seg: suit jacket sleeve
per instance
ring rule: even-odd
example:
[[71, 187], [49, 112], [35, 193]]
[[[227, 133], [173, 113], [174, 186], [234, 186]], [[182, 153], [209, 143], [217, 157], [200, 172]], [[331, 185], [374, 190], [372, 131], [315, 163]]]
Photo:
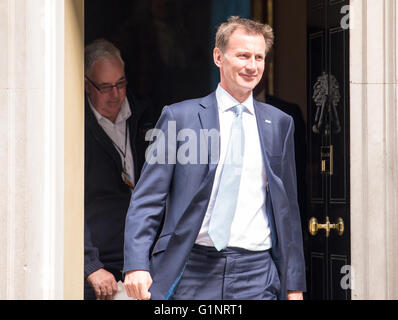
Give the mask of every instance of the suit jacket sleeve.
[[97, 247], [92, 243], [91, 236], [91, 232], [85, 220], [84, 223], [84, 277], [85, 279], [92, 273], [104, 267], [103, 263], [100, 261], [99, 256], [99, 251]]
[[294, 147], [294, 123], [292, 118], [284, 144], [282, 159], [282, 179], [286, 190], [289, 203], [289, 218], [291, 234], [291, 240], [287, 256], [287, 277], [286, 282], [287, 286], [287, 290], [293, 290], [306, 291], [305, 270], [305, 266], [303, 249], [302, 232], [299, 208], [297, 198], [297, 184]]
[[152, 131], [152, 135], [151, 140], [154, 140], [147, 150], [146, 155], [146, 160], [142, 170], [140, 178], [133, 192], [126, 218], [125, 230], [124, 253], [124, 273], [131, 270], [145, 270], [149, 271], [149, 263], [150, 251], [160, 228], [165, 210], [166, 202], [174, 169], [174, 164], [168, 161], [169, 149], [173, 150], [168, 144], [168, 123], [173, 120], [172, 114], [167, 105], [163, 110], [156, 126]]

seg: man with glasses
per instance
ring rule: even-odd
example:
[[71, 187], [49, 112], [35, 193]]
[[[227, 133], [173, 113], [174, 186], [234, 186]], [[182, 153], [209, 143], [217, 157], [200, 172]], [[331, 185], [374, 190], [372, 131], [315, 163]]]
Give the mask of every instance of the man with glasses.
[[151, 128], [152, 124], [148, 117], [148, 109], [127, 90], [127, 81], [124, 69], [124, 64], [119, 50], [110, 42], [100, 39], [85, 47], [85, 89], [86, 93], [85, 110], [85, 263], [84, 271], [85, 281], [85, 299], [112, 299], [118, 290], [117, 282], [122, 280], [124, 223], [132, 192], [137, 181], [144, 161], [145, 145], [145, 131]]

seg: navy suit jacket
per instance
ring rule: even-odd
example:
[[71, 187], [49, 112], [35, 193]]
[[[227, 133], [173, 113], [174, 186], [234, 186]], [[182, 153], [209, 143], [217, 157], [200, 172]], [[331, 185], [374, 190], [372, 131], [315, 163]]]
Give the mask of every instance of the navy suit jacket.
[[[184, 101], [164, 108], [156, 126], [164, 133], [164, 139], [156, 139], [154, 143], [176, 143], [176, 150], [166, 148], [166, 164], [156, 164], [145, 163], [139, 180], [133, 192], [125, 224], [125, 249], [124, 272], [132, 270], [146, 270], [150, 272], [153, 282], [150, 290], [152, 299], [169, 299], [181, 276], [191, 250], [201, 227], [208, 205], [218, 162], [201, 164], [199, 149], [205, 145], [197, 141], [197, 163], [182, 164], [177, 161], [168, 161], [176, 158], [176, 153], [186, 141], [180, 141], [168, 130], [170, 121], [174, 121], [177, 134], [180, 130], [188, 128], [196, 133], [196, 138], [203, 134], [203, 130], [219, 129], [218, 107], [215, 92], [203, 98]], [[287, 290], [306, 290], [305, 279], [305, 268], [302, 241], [302, 233], [297, 198], [294, 147], [294, 124], [290, 116], [269, 105], [254, 100], [254, 105], [264, 162], [268, 181], [266, 210], [271, 227], [272, 247], [272, 255], [280, 276], [281, 286], [280, 299], [286, 299]], [[211, 159], [211, 145], [208, 140], [207, 147]]]

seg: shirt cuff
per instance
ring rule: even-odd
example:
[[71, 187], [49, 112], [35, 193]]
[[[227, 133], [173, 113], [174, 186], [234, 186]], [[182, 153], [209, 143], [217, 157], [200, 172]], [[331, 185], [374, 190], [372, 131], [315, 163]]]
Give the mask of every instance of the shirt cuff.
[[85, 265], [84, 270], [84, 277], [85, 279], [92, 273], [104, 267], [104, 265], [99, 261], [93, 261]]

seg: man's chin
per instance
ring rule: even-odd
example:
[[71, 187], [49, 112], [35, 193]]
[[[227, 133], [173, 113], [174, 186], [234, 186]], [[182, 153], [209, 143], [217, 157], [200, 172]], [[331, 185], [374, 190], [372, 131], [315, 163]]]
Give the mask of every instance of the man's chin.
[[240, 82], [240, 86], [249, 90], [253, 90], [257, 85], [259, 82], [260, 81], [256, 78], [250, 79], [246, 78], [242, 78], [242, 80]]
[[241, 86], [239, 87], [241, 87], [243, 91], [247, 91], [248, 92], [253, 91], [256, 86], [257, 86], [258, 82], [253, 82], [251, 83], [245, 83], [241, 84]]
[[121, 104], [120, 102], [117, 102], [113, 103], [107, 103], [108, 108], [112, 110], [117, 111], [121, 109]]

